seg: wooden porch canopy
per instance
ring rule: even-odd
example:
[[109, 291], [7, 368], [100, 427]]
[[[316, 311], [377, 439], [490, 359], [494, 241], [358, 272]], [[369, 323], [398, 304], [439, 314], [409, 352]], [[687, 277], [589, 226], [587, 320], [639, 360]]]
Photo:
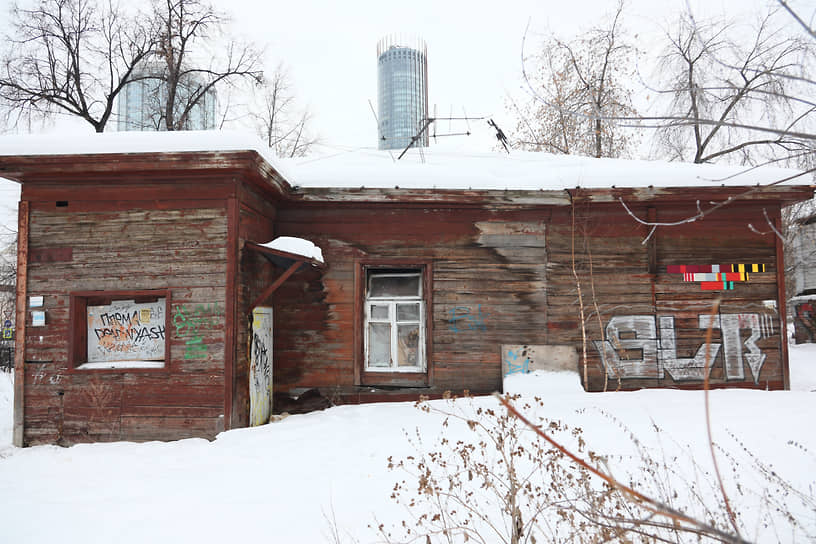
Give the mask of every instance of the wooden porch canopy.
[[270, 248], [258, 243], [250, 241], [246, 241], [244, 245], [245, 249], [259, 253], [275, 266], [285, 271], [261, 293], [250, 305], [249, 312], [250, 313], [270, 296], [292, 275], [305, 263], [307, 263], [317, 268], [322, 268], [326, 265], [321, 261], [302, 255], [281, 250]]

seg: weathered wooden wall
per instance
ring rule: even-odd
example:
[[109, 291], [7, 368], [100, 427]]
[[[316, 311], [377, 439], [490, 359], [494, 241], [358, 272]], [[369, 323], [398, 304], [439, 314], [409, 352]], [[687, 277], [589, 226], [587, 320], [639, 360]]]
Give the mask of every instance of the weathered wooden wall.
[[[244, 242], [266, 243], [274, 238], [274, 223], [276, 210], [272, 202], [251, 187], [242, 186], [240, 197], [238, 244], [240, 248], [236, 323], [237, 327], [237, 336], [236, 348], [232, 426], [237, 427], [247, 426], [249, 422], [250, 395], [249, 390], [249, 375], [251, 331], [251, 314], [250, 305], [273, 280], [276, 274], [280, 274], [282, 270], [276, 270], [270, 262], [258, 253], [244, 249]], [[265, 304], [272, 305], [271, 299]]]
[[[212, 201], [206, 208], [192, 207], [189, 201], [162, 201], [160, 210], [150, 201], [127, 204], [82, 200], [81, 195], [94, 195], [94, 187], [87, 187], [85, 192], [61, 193], [66, 206], [56, 207], [54, 202], [33, 201], [31, 206], [29, 248], [34, 258], [28, 264], [28, 294], [44, 296], [46, 327], [32, 327], [29, 315], [25, 351], [25, 444], [48, 442], [71, 443], [82, 441], [176, 439], [188, 436], [213, 436], [223, 428], [224, 400], [224, 317], [227, 214], [225, 208]], [[76, 370], [69, 368], [69, 293], [76, 291], [115, 290], [170, 289], [172, 299], [165, 334], [170, 336], [170, 355], [163, 370]], [[37, 197], [36, 190], [29, 190], [29, 196]]]
[[[550, 264], [548, 282], [551, 342], [558, 344], [567, 343], [582, 347], [577, 285], [583, 298], [587, 357], [586, 372], [590, 390], [617, 389], [620, 375], [622, 388], [653, 387], [701, 387], [707, 324], [716, 299], [720, 301], [715, 320], [721, 320], [723, 328], [712, 328], [713, 357], [711, 381], [714, 385], [781, 388], [783, 384], [775, 235], [757, 235], [747, 225], [767, 226], [762, 205], [738, 204], [726, 207], [702, 219], [675, 226], [660, 227], [645, 244], [650, 228], [635, 222], [619, 204], [576, 204], [574, 229], [571, 208], [555, 211], [547, 239]], [[705, 291], [700, 282], [684, 281], [684, 275], [666, 271], [670, 265], [704, 265], [731, 263], [764, 263], [766, 272], [750, 274], [748, 282], [734, 282], [734, 290]], [[690, 202], [654, 206], [652, 221], [671, 223], [693, 216], [697, 207]], [[739, 370], [726, 377], [722, 368], [726, 350], [732, 361], [739, 357]], [[761, 369], [755, 377], [747, 362], [758, 348], [762, 362]], [[604, 374], [601, 356], [606, 341], [611, 369]], [[692, 359], [700, 352], [697, 362], [686, 361], [674, 370], [668, 360]], [[645, 220], [650, 212], [645, 206], [633, 210]], [[756, 332], [755, 350], [748, 342]], [[575, 248], [575, 277], [572, 264], [573, 244]]]
[[[715, 354], [711, 378], [714, 385], [779, 388], [784, 385], [780, 329], [775, 236], [752, 233], [747, 224], [766, 225], [763, 208], [778, 216], [778, 207], [739, 202], [701, 220], [679, 226], [661, 228], [644, 245], [649, 229], [635, 222], [617, 202], [593, 203], [576, 200], [575, 219], [569, 206], [491, 209], [476, 207], [439, 207], [386, 204], [312, 203], [279, 210], [276, 234], [307, 237], [323, 248], [328, 269], [285, 284], [276, 299], [275, 386], [279, 392], [295, 387], [335, 388], [339, 399], [355, 385], [355, 321], [363, 318], [355, 312], [355, 268], [368, 259], [433, 262], [433, 337], [430, 343], [431, 394], [445, 389], [482, 391], [502, 389], [501, 345], [573, 346], [581, 358], [583, 349], [578, 284], [583, 298], [587, 357], [586, 373], [590, 390], [616, 389], [618, 374], [624, 389], [654, 386], [699, 387], [702, 368], [692, 360], [705, 342], [707, 316], [716, 298], [721, 300], [711, 343], [721, 345]], [[682, 274], [668, 273], [668, 265], [697, 265], [730, 263], [763, 264], [766, 272], [751, 274], [749, 282], [736, 282], [731, 291], [703, 291], [699, 282], [685, 282]], [[635, 208], [640, 217], [669, 222], [695, 214], [695, 204], [677, 201]], [[601, 357], [606, 340], [617, 358], [609, 361], [612, 370], [604, 372]], [[727, 343], [731, 364], [730, 377], [723, 372]], [[758, 366], [753, 371], [747, 363], [753, 356]], [[735, 357], [744, 363], [736, 370]]]
[[355, 315], [355, 260], [373, 259], [403, 263], [433, 261], [433, 336], [431, 350], [432, 391], [468, 389], [483, 392], [501, 389], [500, 345], [508, 343], [545, 343], [547, 339], [546, 273], [547, 263], [545, 232], [550, 212], [538, 210], [504, 213], [468, 208], [328, 206], [279, 209], [276, 234], [305, 237], [321, 246], [327, 266], [323, 272], [309, 271], [303, 280], [291, 279], [281, 288], [275, 302], [275, 388], [281, 392], [299, 386], [334, 388], [342, 395], [354, 382], [354, 320], [362, 318]]

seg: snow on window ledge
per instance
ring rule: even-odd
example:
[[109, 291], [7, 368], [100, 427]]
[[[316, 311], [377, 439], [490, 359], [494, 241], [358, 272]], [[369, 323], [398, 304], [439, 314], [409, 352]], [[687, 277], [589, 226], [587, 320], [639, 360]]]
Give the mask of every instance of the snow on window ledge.
[[124, 360], [126, 361], [113, 361], [87, 362], [75, 367], [79, 370], [94, 369], [141, 369], [164, 368], [164, 361]]

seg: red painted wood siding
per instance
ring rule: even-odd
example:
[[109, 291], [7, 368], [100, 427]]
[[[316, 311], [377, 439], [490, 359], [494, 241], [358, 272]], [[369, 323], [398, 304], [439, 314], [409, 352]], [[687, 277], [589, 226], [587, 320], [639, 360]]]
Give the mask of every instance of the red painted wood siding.
[[[119, 209], [98, 212], [73, 201], [66, 208], [41, 203], [32, 207], [29, 243], [33, 251], [60, 251], [71, 258], [61, 263], [29, 262], [28, 273], [28, 293], [45, 297], [46, 327], [27, 327], [25, 377], [25, 441], [28, 445], [43, 442], [69, 443], [93, 440], [146, 440], [192, 436], [213, 437], [223, 426], [224, 400], [224, 330], [226, 209], [217, 206], [200, 209]], [[170, 356], [162, 370], [102, 371], [69, 370], [68, 366], [69, 326], [69, 294], [74, 291], [158, 289], [170, 289], [172, 298], [165, 334], [170, 335]], [[187, 351], [194, 336], [202, 338], [203, 350]], [[183, 325], [195, 323], [195, 329]]]

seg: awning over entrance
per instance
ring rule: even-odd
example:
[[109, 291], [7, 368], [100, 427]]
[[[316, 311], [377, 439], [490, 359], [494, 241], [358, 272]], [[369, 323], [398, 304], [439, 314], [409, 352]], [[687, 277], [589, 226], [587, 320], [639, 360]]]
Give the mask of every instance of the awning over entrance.
[[250, 241], [245, 242], [245, 249], [259, 253], [274, 265], [285, 271], [252, 302], [249, 309], [250, 313], [270, 296], [293, 274], [304, 264], [308, 264], [314, 267], [321, 268], [325, 266], [320, 248], [307, 240], [289, 237], [279, 237], [274, 240], [263, 244]]

